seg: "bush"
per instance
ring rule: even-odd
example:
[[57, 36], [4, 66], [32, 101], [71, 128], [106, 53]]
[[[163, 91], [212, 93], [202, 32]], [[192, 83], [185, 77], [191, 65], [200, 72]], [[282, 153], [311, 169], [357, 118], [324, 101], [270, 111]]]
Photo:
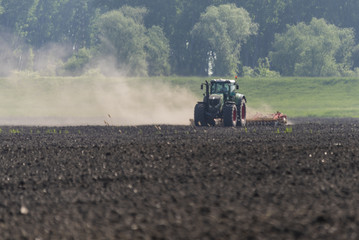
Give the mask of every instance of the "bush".
[[282, 34], [276, 34], [273, 46], [274, 51], [269, 54], [273, 67], [283, 75], [290, 76], [308, 76], [312, 77], [325, 76], [338, 76], [343, 75], [353, 67], [352, 54], [354, 47], [354, 33], [352, 29], [346, 28], [339, 28], [334, 25], [328, 23], [323, 19], [319, 19], [313, 18], [308, 25], [302, 22], [294, 26], [287, 26], [287, 31]]
[[86, 66], [90, 61], [91, 57], [91, 53], [89, 49], [83, 48], [76, 53], [64, 64], [64, 68], [67, 74], [74, 75], [81, 75], [84, 71]]
[[245, 66], [243, 68], [243, 75], [249, 77], [262, 77], [267, 78], [265, 77], [271, 78], [276, 77], [280, 77], [280, 75], [278, 72], [270, 70], [270, 63], [268, 58], [263, 58], [265, 59], [260, 58], [258, 61], [258, 66], [253, 69], [251, 67]]

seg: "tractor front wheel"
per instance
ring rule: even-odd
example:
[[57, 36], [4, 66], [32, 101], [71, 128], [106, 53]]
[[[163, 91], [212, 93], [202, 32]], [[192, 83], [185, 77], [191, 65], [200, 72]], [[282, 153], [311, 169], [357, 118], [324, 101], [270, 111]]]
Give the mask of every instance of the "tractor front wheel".
[[198, 103], [195, 105], [194, 114], [194, 120], [195, 126], [207, 126], [207, 123], [205, 115], [205, 107], [203, 103]]
[[223, 118], [224, 126], [229, 127], [235, 127], [237, 124], [238, 117], [237, 114], [237, 108], [235, 104], [227, 104], [229, 105], [225, 105], [223, 111]]
[[239, 106], [238, 107], [238, 120], [237, 125], [242, 126], [240, 127], [245, 127], [246, 125], [246, 103], [244, 99], [242, 99]]

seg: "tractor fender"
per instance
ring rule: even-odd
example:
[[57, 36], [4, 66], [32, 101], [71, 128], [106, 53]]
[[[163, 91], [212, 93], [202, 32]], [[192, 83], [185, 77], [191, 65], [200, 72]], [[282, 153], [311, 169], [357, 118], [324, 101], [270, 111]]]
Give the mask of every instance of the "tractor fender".
[[244, 103], [247, 103], [247, 99], [246, 99], [245, 95], [238, 93], [236, 95], [236, 100], [238, 104], [243, 100], [246, 102]]
[[244, 99], [246, 103], [247, 101], [245, 95], [241, 94], [240, 93], [240, 98], [241, 100]]

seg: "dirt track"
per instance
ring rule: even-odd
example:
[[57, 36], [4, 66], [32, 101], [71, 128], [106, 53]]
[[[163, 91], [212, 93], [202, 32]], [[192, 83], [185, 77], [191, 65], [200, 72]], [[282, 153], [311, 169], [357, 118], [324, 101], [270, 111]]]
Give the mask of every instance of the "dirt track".
[[245, 129], [237, 128], [193, 128], [189, 126], [94, 127], [66, 127], [62, 128], [34, 127], [2, 127], [0, 135], [0, 239], [203, 239], [359, 239], [359, 119], [297, 119], [295, 125], [286, 127], [253, 126]]

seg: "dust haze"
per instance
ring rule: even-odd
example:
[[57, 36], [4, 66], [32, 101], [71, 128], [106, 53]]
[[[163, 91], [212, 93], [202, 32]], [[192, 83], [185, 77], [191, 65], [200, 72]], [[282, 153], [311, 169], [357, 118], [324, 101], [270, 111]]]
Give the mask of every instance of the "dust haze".
[[154, 124], [189, 124], [189, 120], [193, 114], [193, 108], [196, 98], [186, 89], [171, 86], [165, 83], [149, 83], [126, 80], [120, 77], [112, 78], [87, 79], [83, 77], [79, 78], [61, 78], [50, 83], [50, 79], [21, 79], [17, 76], [2, 80], [0, 94], [0, 124], [5, 125], [131, 125]]
[[110, 56], [103, 56], [90, 63], [88, 69], [84, 76], [78, 77], [55, 77], [61, 74], [63, 63], [72, 55], [73, 49], [71, 45], [52, 43], [34, 51], [24, 43], [8, 44], [17, 37], [2, 31], [0, 36], [0, 87], [0, 125], [25, 125], [48, 126], [85, 125], [133, 125], [156, 124], [189, 124], [189, 119], [193, 117], [193, 108], [197, 99], [190, 91], [159, 80], [149, 82], [141, 80], [124, 77], [129, 74], [125, 69], [120, 70], [115, 67], [114, 58]]
[[254, 108], [247, 105], [247, 119], [253, 119], [257, 117], [263, 115], [261, 116], [266, 116], [274, 113], [275, 112], [276, 112], [272, 107], [267, 104], [262, 103], [259, 107]]

